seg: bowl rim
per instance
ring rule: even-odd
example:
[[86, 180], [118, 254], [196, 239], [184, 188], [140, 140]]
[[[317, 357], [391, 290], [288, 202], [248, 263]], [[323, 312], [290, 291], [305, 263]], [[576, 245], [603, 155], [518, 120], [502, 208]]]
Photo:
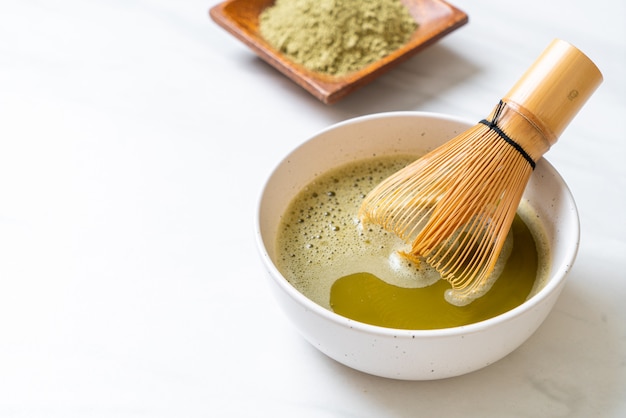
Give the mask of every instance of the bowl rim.
[[535, 294], [518, 306], [506, 312], [478, 322], [454, 327], [435, 329], [409, 329], [391, 328], [364, 323], [338, 314], [316, 303], [297, 290], [282, 274], [275, 265], [266, 249], [261, 230], [261, 214], [264, 196], [270, 181], [279, 167], [303, 146], [328, 132], [347, 125], [356, 124], [377, 119], [393, 117], [414, 117], [449, 121], [473, 126], [474, 123], [464, 118], [442, 113], [423, 111], [392, 111], [359, 116], [335, 123], [310, 135], [296, 146], [279, 161], [265, 180], [257, 201], [254, 222], [256, 245], [264, 265], [270, 274], [272, 280], [278, 284], [279, 288], [306, 309], [311, 311], [326, 320], [351, 329], [369, 334], [399, 338], [449, 337], [465, 335], [481, 332], [496, 325], [512, 321], [525, 311], [532, 310], [542, 303], [563, 284], [576, 258], [580, 244], [580, 219], [578, 209], [571, 190], [561, 175], [545, 157], [540, 159], [537, 164], [554, 176], [561, 185], [566, 196], [571, 203], [570, 207], [575, 225], [574, 239], [566, 244], [566, 256], [563, 262], [558, 265], [552, 265], [547, 283]]

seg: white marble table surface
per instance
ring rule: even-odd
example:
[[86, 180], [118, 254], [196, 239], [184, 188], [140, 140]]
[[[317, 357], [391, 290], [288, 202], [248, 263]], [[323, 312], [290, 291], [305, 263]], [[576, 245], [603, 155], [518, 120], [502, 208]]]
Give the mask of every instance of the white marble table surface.
[[[626, 111], [626, 3], [617, 0], [504, 2], [493, 0], [460, 0], [452, 2], [470, 15], [470, 23], [363, 89], [332, 106], [323, 105], [262, 61], [208, 18], [208, 9], [218, 1], [132, 0], [4, 0], [0, 9], [0, 417], [420, 417], [626, 417]], [[284, 155], [316, 131], [348, 118], [383, 111], [414, 110], [441, 112], [479, 121], [552, 39], [558, 37], [574, 43], [595, 60], [606, 80], [546, 157], [564, 176], [577, 200], [581, 216], [582, 240], [577, 262], [557, 306], [538, 331], [519, 349], [490, 367], [462, 377], [430, 382], [404, 382], [371, 377], [333, 362], [303, 340], [273, 303], [256, 251], [252, 220], [264, 178]]]

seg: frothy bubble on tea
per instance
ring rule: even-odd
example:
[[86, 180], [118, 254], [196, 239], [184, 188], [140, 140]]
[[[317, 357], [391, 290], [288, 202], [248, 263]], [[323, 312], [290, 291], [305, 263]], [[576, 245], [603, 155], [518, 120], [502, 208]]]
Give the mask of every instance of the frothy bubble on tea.
[[[391, 233], [376, 225], [360, 223], [357, 214], [362, 201], [366, 194], [388, 176], [415, 160], [416, 156], [375, 157], [374, 158], [349, 164], [319, 175], [296, 196], [283, 216], [277, 240], [278, 268], [290, 283], [306, 296], [323, 307], [332, 310], [330, 295], [334, 285], [347, 277], [354, 282], [353, 289], [343, 286], [350, 291], [342, 294], [361, 292], [366, 282], [378, 278], [382, 283], [373, 282], [372, 295], [358, 293], [361, 299], [372, 298], [374, 307], [358, 307], [358, 309], [400, 309], [393, 300], [386, 301], [376, 300], [376, 292], [382, 294], [390, 290], [392, 297], [407, 298], [407, 304], [420, 302], [420, 298], [437, 299], [438, 309], [451, 310], [451, 326], [479, 318], [472, 310], [485, 310], [484, 300], [488, 300], [492, 286], [496, 293], [526, 292], [522, 295], [516, 294], [518, 304], [540, 289], [548, 276], [547, 245], [531, 208], [522, 205], [517, 213], [532, 233], [532, 252], [537, 260], [537, 267], [526, 275], [525, 287], [509, 290], [496, 290], [501, 274], [512, 269], [507, 267], [510, 258], [518, 259], [521, 249], [517, 249], [511, 232], [494, 272], [487, 284], [470, 298], [459, 298], [435, 270], [423, 262], [416, 265], [398, 253], [409, 248], [407, 244]], [[367, 279], [352, 276], [366, 272]], [[412, 289], [416, 296], [403, 295]], [[339, 290], [333, 294], [339, 301]]]

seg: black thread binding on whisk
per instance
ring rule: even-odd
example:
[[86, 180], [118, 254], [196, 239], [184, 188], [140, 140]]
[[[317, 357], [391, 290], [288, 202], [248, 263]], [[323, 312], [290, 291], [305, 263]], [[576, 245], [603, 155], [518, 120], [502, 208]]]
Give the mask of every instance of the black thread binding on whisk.
[[494, 114], [493, 121], [488, 121], [485, 119], [481, 120], [480, 123], [485, 125], [495, 132], [505, 141], [516, 149], [528, 162], [534, 171], [536, 165], [535, 161], [526, 152], [519, 144], [512, 139], [505, 133], [497, 125], [498, 120], [503, 109], [506, 104], [501, 100], [498, 105], [496, 109]]

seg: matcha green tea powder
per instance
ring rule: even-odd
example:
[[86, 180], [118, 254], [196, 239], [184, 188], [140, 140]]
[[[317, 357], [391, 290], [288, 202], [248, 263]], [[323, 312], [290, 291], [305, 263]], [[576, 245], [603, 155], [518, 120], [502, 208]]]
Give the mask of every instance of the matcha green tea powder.
[[267, 9], [260, 15], [260, 33], [268, 43], [294, 61], [313, 71], [336, 75], [342, 75], [359, 69], [387, 55], [407, 42], [417, 27], [417, 23], [410, 15], [407, 8], [398, 0], [276, 0], [275, 4]]

